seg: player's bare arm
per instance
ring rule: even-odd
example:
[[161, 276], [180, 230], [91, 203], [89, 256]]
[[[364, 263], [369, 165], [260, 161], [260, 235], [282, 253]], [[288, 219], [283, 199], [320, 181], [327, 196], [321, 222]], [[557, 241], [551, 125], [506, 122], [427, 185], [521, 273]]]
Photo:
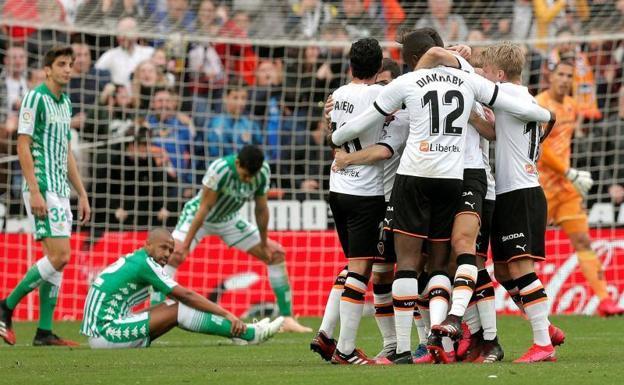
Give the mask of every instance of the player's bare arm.
[[[461, 68], [458, 59], [449, 51], [441, 47], [432, 47], [427, 51], [419, 61], [416, 67], [416, 70], [421, 69], [433, 68], [440, 65], [455, 68]], [[453, 51], [466, 59], [470, 57], [471, 49], [466, 46], [455, 46]]]
[[263, 195], [255, 197], [255, 204], [254, 211], [256, 222], [259, 232], [261, 240], [261, 248], [267, 252], [266, 256], [270, 256], [273, 254], [267, 250], [268, 244], [268, 229], [269, 215], [268, 200], [266, 195]]
[[76, 161], [71, 149], [71, 143], [68, 146], [68, 179], [78, 194], [78, 213], [80, 225], [85, 225], [89, 221], [91, 213], [88, 197], [80, 176]]
[[228, 311], [217, 304], [207, 299], [195, 292], [182, 286], [179, 285], [174, 287], [170, 295], [173, 298], [188, 306], [197, 310], [206, 312], [220, 316], [228, 320], [232, 323], [232, 327], [231, 331], [234, 336], [237, 336], [245, 332], [246, 328], [247, 328], [245, 323]]
[[202, 225], [207, 215], [218, 199], [218, 193], [210, 188], [203, 187], [199, 209], [194, 217], [188, 232], [179, 252], [184, 257], [188, 254], [192, 243], [198, 231]]
[[47, 214], [47, 208], [45, 200], [42, 195], [34, 172], [34, 163], [31, 151], [32, 138], [28, 135], [18, 135], [17, 146], [18, 157], [24, 178], [28, 186], [30, 193], [30, 204], [33, 215], [39, 217], [45, 217]]
[[359, 151], [349, 153], [342, 151], [336, 151], [334, 161], [332, 168], [335, 171], [340, 170], [352, 165], [368, 165], [373, 164], [379, 161], [391, 158], [393, 154], [387, 146], [376, 144]]
[[[469, 122], [477, 131], [480, 135], [490, 141], [494, 140], [496, 139], [495, 124], [494, 116], [491, 110], [487, 109], [491, 115], [483, 117], [474, 110], [472, 110], [470, 115]], [[486, 110], [486, 108], [483, 109]]]

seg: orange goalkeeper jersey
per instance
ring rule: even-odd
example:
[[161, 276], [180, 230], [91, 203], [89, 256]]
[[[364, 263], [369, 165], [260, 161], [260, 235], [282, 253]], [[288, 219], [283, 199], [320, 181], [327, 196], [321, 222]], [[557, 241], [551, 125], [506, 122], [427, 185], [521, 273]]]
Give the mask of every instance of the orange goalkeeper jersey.
[[572, 137], [576, 127], [579, 112], [577, 104], [573, 98], [569, 96], [565, 96], [563, 103], [559, 103], [551, 98], [547, 90], [536, 96], [537, 103], [545, 108], [555, 112], [557, 121], [548, 137], [544, 140], [538, 165], [540, 183], [545, 191], [547, 198], [553, 197], [560, 193], [570, 192], [574, 192], [575, 190], [571, 183], [566, 179], [564, 174], [570, 168], [570, 161], [572, 141]]

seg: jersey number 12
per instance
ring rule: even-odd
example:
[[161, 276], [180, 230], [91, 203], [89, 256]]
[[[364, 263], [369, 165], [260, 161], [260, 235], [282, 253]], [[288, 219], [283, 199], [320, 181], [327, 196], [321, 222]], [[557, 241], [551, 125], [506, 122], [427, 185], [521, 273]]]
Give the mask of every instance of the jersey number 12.
[[[464, 99], [462, 93], [458, 90], [449, 90], [444, 94], [442, 102], [445, 105], [454, 105], [456, 100], [456, 108], [449, 113], [444, 119], [443, 135], [460, 136], [463, 130], [461, 126], [453, 126], [454, 121], [464, 113]], [[440, 131], [440, 115], [438, 93], [435, 89], [426, 93], [423, 98], [422, 103], [423, 108], [429, 104], [430, 120], [430, 135], [438, 135]]]

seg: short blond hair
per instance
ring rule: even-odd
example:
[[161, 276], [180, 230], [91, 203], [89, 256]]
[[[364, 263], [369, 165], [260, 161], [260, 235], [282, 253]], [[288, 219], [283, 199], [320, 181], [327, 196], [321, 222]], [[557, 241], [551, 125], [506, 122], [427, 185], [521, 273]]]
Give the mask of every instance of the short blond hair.
[[520, 45], [509, 42], [502, 42], [497, 44], [487, 47], [482, 54], [482, 58], [483, 65], [492, 65], [505, 72], [507, 78], [511, 80], [520, 78], [525, 64], [526, 56], [524, 49]]

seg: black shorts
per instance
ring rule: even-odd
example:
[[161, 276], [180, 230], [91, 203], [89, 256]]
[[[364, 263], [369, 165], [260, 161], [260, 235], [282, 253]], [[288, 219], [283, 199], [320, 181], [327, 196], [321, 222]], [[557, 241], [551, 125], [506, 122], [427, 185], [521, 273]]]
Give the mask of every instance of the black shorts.
[[394, 209], [393, 232], [430, 240], [431, 241], [446, 241], [450, 240], [453, 222], [461, 198], [462, 186], [462, 181], [458, 179], [426, 178], [422, 177], [401, 175], [397, 174], [395, 180], [390, 204]]
[[481, 224], [479, 233], [476, 242], [476, 255], [486, 259], [488, 254], [490, 239], [491, 227], [496, 200], [484, 200], [481, 216]]
[[493, 262], [498, 263], [507, 262], [520, 258], [532, 258], [538, 260], [545, 260], [545, 235], [547, 219], [547, 205], [545, 196], [541, 187], [536, 187], [516, 190], [497, 195], [491, 230], [491, 240], [493, 256]]
[[377, 247], [378, 242], [386, 207], [384, 196], [359, 196], [330, 192], [329, 197], [329, 204], [333, 214], [335, 225], [346, 258], [379, 259], [380, 257]]
[[463, 177], [462, 198], [456, 215], [467, 213], [473, 214], [479, 217], [479, 220], [481, 220], [483, 205], [487, 191], [487, 176], [484, 169], [465, 169], [464, 172]]
[[393, 222], [394, 212], [394, 208], [388, 202], [386, 209], [382, 232], [381, 230], [378, 245], [378, 251], [382, 258], [380, 262], [385, 263], [396, 263], [396, 255], [394, 245]]

